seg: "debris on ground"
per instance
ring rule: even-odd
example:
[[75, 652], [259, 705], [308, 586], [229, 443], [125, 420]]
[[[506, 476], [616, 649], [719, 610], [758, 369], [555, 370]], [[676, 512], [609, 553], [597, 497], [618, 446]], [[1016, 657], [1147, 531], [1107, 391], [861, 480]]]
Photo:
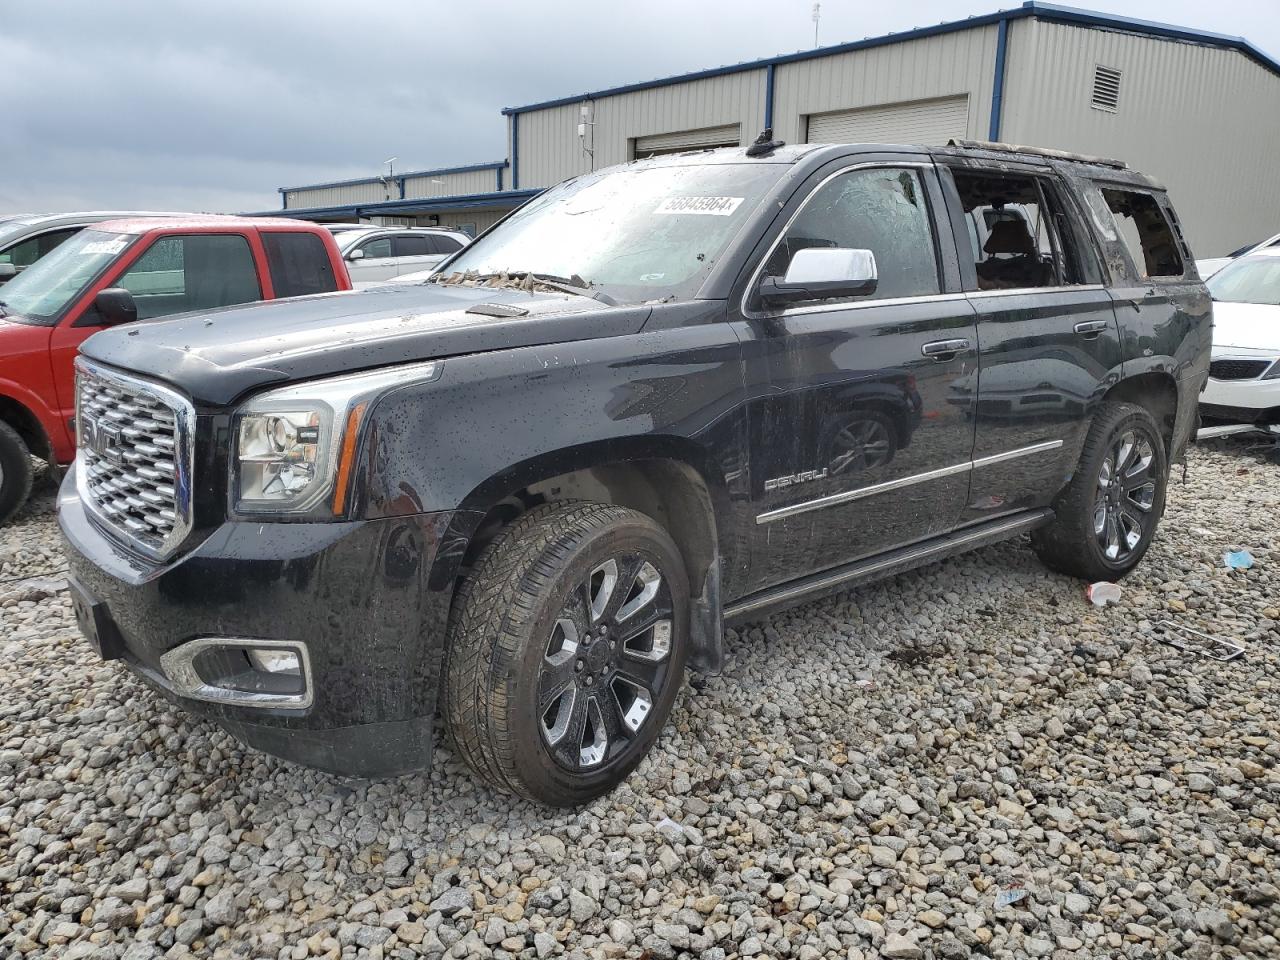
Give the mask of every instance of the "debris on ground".
[[995, 899], [995, 906], [997, 909], [1010, 906], [1024, 899], [1029, 896], [1029, 891], [1026, 887], [1020, 886], [1014, 886], [998, 890]]
[[1251, 568], [1254, 564], [1254, 558], [1248, 550], [1242, 549], [1241, 550], [1229, 551], [1223, 554], [1223, 561], [1226, 567], [1233, 570], [1246, 570]]
[[1240, 645], [1208, 634], [1190, 627], [1166, 620], [1155, 623], [1155, 636], [1159, 641], [1182, 651], [1221, 661], [1230, 661], [1243, 656], [1245, 648]]
[[1111, 582], [1097, 582], [1089, 585], [1086, 589], [1086, 596], [1094, 606], [1101, 608], [1110, 603], [1116, 603], [1121, 599], [1122, 591], [1119, 585]]

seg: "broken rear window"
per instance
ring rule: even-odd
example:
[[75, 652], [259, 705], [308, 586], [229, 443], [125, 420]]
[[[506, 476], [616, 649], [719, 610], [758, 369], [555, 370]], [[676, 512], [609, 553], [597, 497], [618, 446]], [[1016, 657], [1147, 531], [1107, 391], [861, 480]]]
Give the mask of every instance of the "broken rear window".
[[1109, 188], [1103, 188], [1102, 193], [1116, 221], [1121, 237], [1129, 251], [1132, 261], [1143, 277], [1181, 277], [1184, 272], [1183, 260], [1171, 226], [1153, 196], [1147, 193]]

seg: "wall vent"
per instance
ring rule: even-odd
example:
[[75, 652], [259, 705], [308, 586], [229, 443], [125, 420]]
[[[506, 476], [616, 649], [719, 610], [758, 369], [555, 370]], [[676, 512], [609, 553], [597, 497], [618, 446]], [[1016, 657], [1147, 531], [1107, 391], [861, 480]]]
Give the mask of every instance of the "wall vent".
[[1113, 112], [1117, 112], [1120, 89], [1121, 71], [1100, 65], [1095, 65], [1091, 106], [1097, 109]]

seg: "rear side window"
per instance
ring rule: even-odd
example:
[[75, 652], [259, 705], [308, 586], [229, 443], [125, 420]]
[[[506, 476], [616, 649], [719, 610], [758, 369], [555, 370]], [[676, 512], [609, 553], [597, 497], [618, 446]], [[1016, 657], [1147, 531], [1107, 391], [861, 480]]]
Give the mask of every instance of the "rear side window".
[[953, 176], [962, 206], [979, 290], [1041, 288], [1084, 283], [1083, 256], [1054, 183], [1042, 177], [981, 171], [953, 170]]
[[261, 234], [276, 298], [331, 292], [338, 289], [330, 258], [321, 238], [311, 233], [268, 232]]
[[1102, 194], [1114, 218], [1122, 240], [1126, 246], [1133, 262], [1143, 277], [1181, 277], [1184, 272], [1183, 260], [1173, 229], [1153, 196], [1146, 193], [1104, 187]]
[[393, 238], [393, 253], [395, 257], [424, 256], [431, 253], [427, 237], [419, 235], [406, 235]]
[[930, 215], [919, 176], [911, 169], [879, 168], [850, 171], [825, 183], [810, 198], [766, 262], [765, 276], [784, 277], [794, 253], [807, 248], [869, 249], [874, 255], [879, 277], [874, 293], [861, 299], [882, 299], [937, 294], [941, 290]]

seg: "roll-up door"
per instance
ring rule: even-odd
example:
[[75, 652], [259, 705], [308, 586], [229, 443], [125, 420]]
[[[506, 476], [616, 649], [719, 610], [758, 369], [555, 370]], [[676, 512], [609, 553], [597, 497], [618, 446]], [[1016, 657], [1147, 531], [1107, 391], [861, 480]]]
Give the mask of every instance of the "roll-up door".
[[633, 156], [637, 159], [655, 155], [667, 154], [691, 150], [740, 145], [740, 126], [736, 124], [644, 136], [635, 138]]
[[811, 143], [868, 143], [945, 144], [950, 138], [965, 139], [968, 135], [968, 96], [960, 96], [876, 106], [813, 115], [809, 116], [807, 141]]

